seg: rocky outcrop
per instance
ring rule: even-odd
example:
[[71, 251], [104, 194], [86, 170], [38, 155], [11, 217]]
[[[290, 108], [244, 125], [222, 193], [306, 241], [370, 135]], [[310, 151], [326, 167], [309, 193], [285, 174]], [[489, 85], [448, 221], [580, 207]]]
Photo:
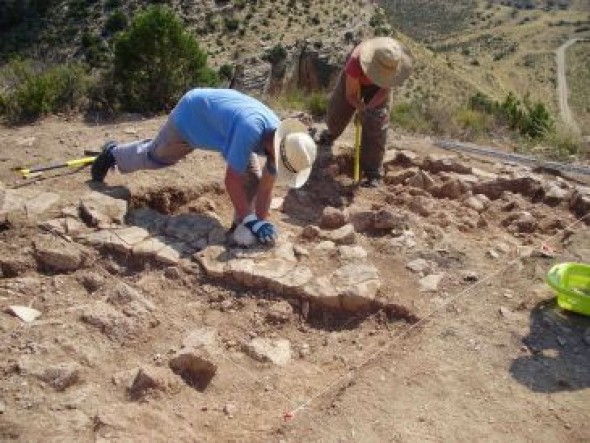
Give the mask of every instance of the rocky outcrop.
[[[291, 46], [283, 47], [285, 53], [275, 57], [253, 57], [248, 59], [236, 68], [233, 79], [230, 84], [232, 88], [252, 93], [277, 94], [289, 88], [308, 91], [327, 90], [332, 88], [347, 56], [354, 46], [344, 35], [342, 39], [309, 41], [310, 40], [301, 40]], [[266, 55], [270, 52], [272, 48], [267, 48]]]

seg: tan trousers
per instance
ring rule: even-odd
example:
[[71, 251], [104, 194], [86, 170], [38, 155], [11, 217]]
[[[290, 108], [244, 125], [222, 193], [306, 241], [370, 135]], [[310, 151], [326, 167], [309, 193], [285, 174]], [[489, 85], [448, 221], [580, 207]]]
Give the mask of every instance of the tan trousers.
[[[139, 170], [158, 169], [173, 165], [190, 153], [193, 149], [182, 137], [174, 123], [169, 118], [157, 134], [156, 138], [143, 140], [118, 145], [112, 150], [118, 170], [123, 173], [129, 173]], [[261, 168], [256, 154], [251, 153], [246, 172], [243, 178], [244, 187], [247, 196], [252, 205], [258, 190], [258, 186], [261, 175]]]
[[[362, 174], [366, 177], [380, 177], [382, 164], [385, 152], [387, 132], [389, 124], [389, 113], [391, 98], [391, 94], [383, 104], [376, 108], [363, 112], [361, 116], [362, 128], [361, 151], [360, 162]], [[346, 74], [343, 70], [331, 96], [327, 113], [327, 123], [328, 129], [333, 139], [338, 138], [350, 122], [355, 111], [346, 98]], [[369, 102], [379, 89], [376, 85], [361, 86], [361, 96], [365, 104]]]

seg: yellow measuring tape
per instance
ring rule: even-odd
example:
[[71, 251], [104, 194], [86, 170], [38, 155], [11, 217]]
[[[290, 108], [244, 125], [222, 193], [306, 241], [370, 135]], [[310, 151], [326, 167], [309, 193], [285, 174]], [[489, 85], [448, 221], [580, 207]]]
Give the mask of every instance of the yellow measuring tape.
[[362, 128], [360, 116], [357, 112], [354, 117], [355, 133], [354, 161], [354, 182], [357, 183], [360, 181], [360, 148], [362, 132]]
[[28, 178], [28, 176], [45, 171], [62, 168], [68, 167], [73, 168], [79, 167], [83, 167], [93, 163], [97, 156], [90, 156], [77, 159], [70, 160], [65, 162], [55, 163], [47, 165], [30, 168], [17, 168], [16, 170], [23, 175], [24, 178]]

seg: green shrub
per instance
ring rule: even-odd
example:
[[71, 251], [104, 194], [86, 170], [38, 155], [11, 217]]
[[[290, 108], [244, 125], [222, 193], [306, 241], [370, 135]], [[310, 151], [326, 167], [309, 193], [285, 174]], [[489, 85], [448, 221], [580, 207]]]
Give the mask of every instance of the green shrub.
[[493, 128], [493, 117], [483, 112], [471, 109], [461, 108], [454, 113], [454, 120], [457, 126], [464, 131], [464, 137], [471, 138], [485, 135], [487, 133]]
[[293, 88], [289, 88], [286, 90], [281, 92], [281, 94], [277, 96], [270, 97], [270, 106], [274, 108], [285, 109], [289, 110], [296, 109], [306, 109], [306, 99], [302, 90]]
[[497, 106], [498, 113], [505, 121], [512, 130], [518, 129], [524, 117], [524, 112], [523, 112], [520, 100], [511, 92], [510, 92], [502, 103]]
[[325, 93], [317, 92], [313, 92], [305, 99], [307, 112], [308, 111], [312, 116], [317, 117], [321, 117], [325, 115], [327, 111], [328, 99]]
[[496, 104], [494, 101], [485, 94], [480, 92], [478, 92], [470, 98], [468, 104], [470, 109], [483, 112], [490, 114], [494, 112]]
[[275, 64], [283, 60], [287, 57], [287, 52], [285, 48], [282, 44], [278, 43], [265, 53], [262, 57], [262, 59], [270, 63]]
[[122, 0], [106, 0], [105, 5], [106, 8], [109, 9], [114, 9], [122, 5]]
[[86, 32], [81, 36], [81, 46], [84, 57], [87, 64], [92, 67], [100, 67], [104, 65], [108, 58], [108, 48], [105, 42], [97, 35]]
[[233, 76], [233, 74], [234, 70], [232, 65], [228, 64], [223, 64], [219, 69], [218, 74], [221, 79], [223, 79], [230, 80]]
[[12, 61], [3, 69], [2, 78], [2, 84], [7, 85], [3, 97], [2, 111], [10, 123], [21, 123], [31, 121], [48, 114], [58, 112], [65, 112], [82, 108], [85, 101], [89, 79], [83, 66], [78, 64], [60, 65], [47, 68], [36, 67], [29, 61]]
[[579, 154], [581, 150], [582, 142], [579, 136], [575, 134], [569, 129], [561, 129], [559, 130], [555, 130], [547, 134], [545, 141], [549, 148], [548, 156], [560, 160], [566, 159], [571, 156]]
[[123, 110], [134, 112], [157, 112], [171, 109], [186, 90], [199, 85], [213, 85], [218, 81], [215, 72], [207, 66], [207, 54], [199, 48], [197, 41], [184, 29], [180, 20], [169, 7], [153, 6], [134, 18], [128, 30], [118, 34], [115, 40], [114, 61], [114, 77], [118, 82], [117, 96]]
[[410, 102], [403, 102], [395, 104], [392, 109], [390, 115], [390, 121], [396, 126], [407, 131], [415, 133], [427, 133], [432, 130], [432, 126], [427, 120], [418, 102], [414, 100]]
[[104, 26], [105, 31], [110, 34], [114, 34], [117, 32], [121, 31], [127, 27], [128, 21], [127, 17], [122, 11], [118, 10], [109, 15], [107, 19]]
[[535, 139], [539, 139], [552, 131], [554, 123], [550, 114], [544, 104], [539, 102], [532, 103], [527, 96], [523, 101], [518, 99], [514, 93], [510, 92], [501, 103], [492, 100], [483, 93], [479, 92], [470, 98], [468, 104], [469, 108], [475, 111], [483, 112], [493, 116], [500, 122], [504, 124], [521, 135]]
[[33, 1], [19, 0], [7, 1], [5, 0], [0, 3], [0, 28], [3, 31], [35, 18], [41, 18], [45, 16], [49, 10], [56, 6], [61, 0], [39, 0]]
[[519, 127], [519, 130], [521, 134], [528, 136], [534, 139], [542, 137], [550, 132], [553, 128], [553, 122], [550, 114], [546, 108], [545, 105], [539, 102], [532, 104], [525, 101], [525, 108], [526, 110], [525, 115]]
[[238, 18], [232, 17], [226, 17], [224, 21], [225, 27], [226, 30], [230, 32], [235, 32], [239, 27], [240, 22]]

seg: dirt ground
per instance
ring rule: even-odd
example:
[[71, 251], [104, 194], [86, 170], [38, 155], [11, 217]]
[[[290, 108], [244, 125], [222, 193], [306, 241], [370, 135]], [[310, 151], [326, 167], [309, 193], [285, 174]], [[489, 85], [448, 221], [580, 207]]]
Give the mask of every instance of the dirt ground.
[[[114, 124], [91, 124], [75, 118], [54, 117], [32, 126], [0, 129], [0, 181], [6, 189], [55, 192], [61, 200], [40, 216], [0, 218], [0, 377], [0, 441], [364, 441], [590, 441], [590, 318], [560, 311], [543, 278], [552, 265], [563, 261], [590, 261], [590, 227], [562, 201], [550, 205], [518, 189], [486, 202], [485, 209], [468, 208], [463, 198], [435, 195], [392, 178], [384, 188], [351, 190], [348, 174], [352, 132], [340, 139], [337, 159], [320, 164], [307, 188], [297, 193], [278, 192], [285, 202], [271, 217], [281, 230], [298, 239], [305, 225], [319, 224], [324, 207], [385, 209], [408, 216], [404, 232], [412, 232], [411, 243], [398, 243], [404, 233], [359, 232], [355, 242], [367, 252], [366, 262], [378, 268], [381, 281], [380, 296], [401, 309], [393, 316], [379, 310], [368, 312], [302, 312], [301, 303], [273, 290], [250, 288], [209, 276], [189, 257], [173, 267], [90, 250], [91, 263], [64, 273], [45, 269], [35, 255], [38, 241], [48, 235], [38, 224], [77, 204], [91, 189], [124, 196], [134, 208], [145, 206], [171, 214], [198, 212], [204, 204], [229, 228], [232, 214], [229, 201], [222, 188], [223, 162], [213, 153], [196, 152], [172, 168], [129, 175], [109, 174], [106, 188], [90, 184], [88, 170], [59, 175], [47, 173], [37, 181], [22, 181], [12, 168], [78, 157], [109, 139], [122, 141], [152, 136], [164, 120], [127, 118]], [[216, 374], [207, 388], [198, 388], [167, 370], [169, 361], [192, 330], [204, 327], [215, 329], [220, 345]], [[115, 286], [123, 282], [141, 293], [150, 307], [139, 316], [123, 309], [112, 329], [88, 321], [87, 307], [107, 298]], [[289, 340], [293, 356], [285, 366], [257, 361], [244, 352], [243, 344], [256, 337]], [[390, 134], [390, 154], [405, 150], [419, 157], [449, 154], [434, 147], [431, 140]], [[489, 160], [460, 157], [456, 164], [478, 169], [481, 177], [515, 169]], [[137, 367], [153, 373], [159, 382], [137, 398], [128, 388]], [[301, 242], [312, 251], [309, 260], [318, 271], [333, 269], [335, 256]], [[38, 319], [28, 324], [4, 311], [10, 305], [30, 306], [42, 312]], [[417, 167], [396, 161], [389, 164], [391, 178]], [[544, 176], [563, 187], [589, 186], [567, 178]], [[432, 290], [421, 290], [422, 277], [442, 276]], [[531, 213], [529, 224], [514, 224], [510, 213]], [[407, 266], [421, 258], [427, 269], [415, 273]]]

